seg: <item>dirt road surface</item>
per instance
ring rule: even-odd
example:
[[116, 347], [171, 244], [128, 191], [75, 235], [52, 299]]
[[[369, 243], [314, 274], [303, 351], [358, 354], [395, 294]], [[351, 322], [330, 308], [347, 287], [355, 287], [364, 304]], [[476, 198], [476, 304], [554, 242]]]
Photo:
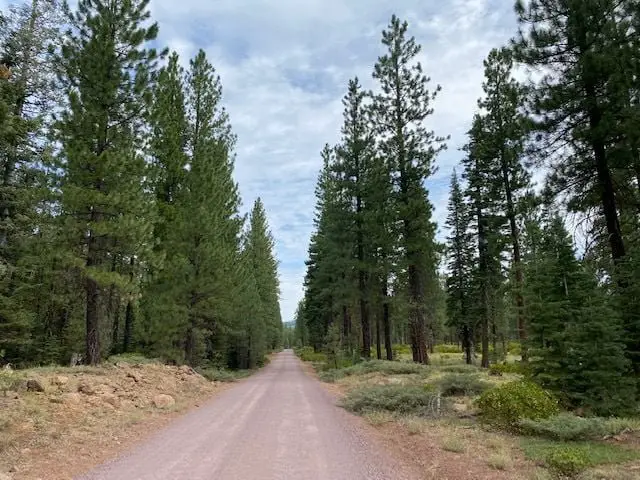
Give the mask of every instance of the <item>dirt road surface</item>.
[[344, 480], [411, 480], [419, 478], [406, 467], [396, 461], [369, 435], [363, 423], [335, 405], [335, 400], [317, 381], [304, 373], [300, 362], [290, 350], [278, 354], [263, 370], [176, 421], [128, 454], [101, 466], [77, 480]]

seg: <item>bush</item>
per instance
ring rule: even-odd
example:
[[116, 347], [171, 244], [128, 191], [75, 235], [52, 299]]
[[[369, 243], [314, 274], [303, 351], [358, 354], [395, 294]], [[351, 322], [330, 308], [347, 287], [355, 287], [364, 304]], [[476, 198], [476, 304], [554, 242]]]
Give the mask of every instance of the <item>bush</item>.
[[437, 353], [445, 354], [462, 353], [462, 349], [457, 345], [453, 344], [443, 344], [439, 345], [434, 346], [434, 352]]
[[553, 439], [567, 441], [598, 439], [628, 431], [635, 431], [640, 430], [640, 421], [631, 419], [607, 418], [596, 417], [582, 418], [569, 413], [561, 413], [552, 417], [545, 419], [534, 420], [526, 419], [520, 420], [519, 425], [523, 433]]
[[490, 365], [489, 370], [489, 375], [515, 374], [526, 375], [527, 370], [523, 363], [519, 362], [509, 363], [498, 363]]
[[396, 344], [392, 345], [392, 350], [394, 358], [398, 358], [399, 355], [411, 355], [412, 351], [410, 345], [402, 344]]
[[123, 362], [131, 364], [151, 364], [160, 363], [159, 359], [150, 358], [138, 353], [125, 353], [121, 354], [115, 355], [109, 357], [107, 361], [109, 363], [115, 364], [119, 362]]
[[507, 353], [513, 355], [521, 355], [521, 346], [520, 342], [514, 341], [509, 341], [507, 345]]
[[233, 370], [213, 368], [198, 368], [195, 370], [209, 381], [226, 382], [233, 382], [237, 380], [248, 376], [252, 372], [249, 370]]
[[454, 396], [475, 396], [487, 390], [491, 385], [484, 381], [474, 374], [449, 374], [438, 381], [438, 386], [443, 396], [447, 397]]
[[384, 375], [396, 375], [423, 374], [427, 372], [427, 367], [414, 363], [380, 360], [372, 360], [359, 363], [346, 368], [324, 372], [319, 375], [322, 380], [328, 382], [333, 382], [345, 377], [359, 375], [364, 375], [372, 373], [380, 373]]
[[470, 373], [477, 373], [480, 368], [474, 365], [463, 364], [461, 365], [447, 365], [439, 367], [439, 371], [450, 373], [457, 373], [461, 374]]
[[545, 461], [546, 464], [549, 469], [556, 474], [567, 477], [574, 477], [590, 466], [590, 462], [585, 451], [567, 446], [553, 451], [548, 455]]
[[503, 428], [518, 430], [520, 419], [543, 419], [559, 413], [558, 402], [551, 394], [535, 384], [528, 381], [517, 381], [507, 383], [491, 389], [483, 393], [477, 401], [482, 420], [492, 425]]
[[326, 362], [327, 358], [326, 354], [321, 352], [315, 352], [313, 347], [306, 346], [295, 350], [296, 355], [303, 361], [308, 362]]
[[526, 457], [530, 460], [544, 464], [559, 476], [574, 476], [582, 470], [600, 465], [626, 463], [640, 458], [640, 454], [638, 450], [607, 443], [597, 442], [572, 442], [568, 443], [539, 439], [524, 439], [522, 445]]
[[425, 417], [439, 416], [439, 407], [440, 401], [438, 393], [425, 387], [413, 386], [387, 385], [389, 386], [376, 386], [361, 388], [350, 392], [342, 401], [342, 406], [355, 413], [364, 414], [376, 411], [385, 411], [409, 415], [413, 415]]

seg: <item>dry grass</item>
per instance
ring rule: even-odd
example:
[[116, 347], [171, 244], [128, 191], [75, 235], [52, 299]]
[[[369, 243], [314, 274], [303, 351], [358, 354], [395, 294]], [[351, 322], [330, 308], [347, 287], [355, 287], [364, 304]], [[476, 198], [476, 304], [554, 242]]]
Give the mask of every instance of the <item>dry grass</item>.
[[441, 445], [443, 450], [450, 452], [459, 453], [463, 453], [467, 450], [466, 444], [460, 437], [455, 435], [444, 437], [441, 441]]
[[[50, 367], [10, 373], [16, 378], [8, 380], [6, 371], [3, 380], [4, 384], [29, 378], [38, 381], [44, 388], [45, 392], [13, 391], [0, 392], [0, 474], [12, 471], [14, 480], [29, 480], [38, 478], [50, 480], [67, 479], [113, 456], [185, 410], [207, 398], [222, 388], [220, 384], [210, 382], [190, 369], [153, 364], [131, 364], [121, 363], [116, 366], [57, 368]], [[158, 394], [172, 395], [176, 404], [166, 409], [157, 409], [152, 400]], [[72, 454], [73, 462], [68, 461]]]
[[509, 469], [511, 462], [510, 458], [503, 452], [491, 454], [487, 460], [487, 465], [494, 469], [503, 471]]
[[637, 480], [640, 476], [640, 462], [632, 462], [630, 463], [615, 465], [603, 466], [588, 470], [579, 476], [579, 480]]
[[[421, 418], [411, 414], [403, 415], [397, 412], [369, 411], [362, 414], [368, 423], [375, 426], [375, 434], [389, 449], [423, 472], [425, 478], [456, 480], [528, 480], [535, 466], [525, 459], [515, 438], [481, 429], [473, 419], [463, 418], [474, 414], [473, 398], [467, 397], [457, 397], [451, 401], [457, 408], [450, 415], [439, 419]], [[495, 384], [504, 383], [512, 378], [490, 377], [486, 372], [466, 366], [452, 354], [433, 355], [433, 364], [419, 375], [407, 374], [403, 375], [387, 374], [383, 372], [367, 372], [341, 377], [337, 374], [333, 383], [324, 383], [324, 387], [340, 397], [367, 387], [386, 386], [393, 388], [404, 385], [414, 388], [428, 384], [437, 385], [439, 380], [448, 375], [476, 372], [482, 380]]]
[[374, 426], [380, 426], [390, 422], [394, 420], [394, 415], [389, 412], [377, 411], [372, 412], [368, 412], [362, 416], [367, 420], [367, 422]]

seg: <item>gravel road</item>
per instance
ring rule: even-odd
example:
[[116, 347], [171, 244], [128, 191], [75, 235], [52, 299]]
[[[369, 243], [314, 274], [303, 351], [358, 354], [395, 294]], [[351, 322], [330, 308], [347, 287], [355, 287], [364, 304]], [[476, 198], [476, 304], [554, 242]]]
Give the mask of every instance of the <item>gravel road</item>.
[[310, 480], [412, 480], [418, 478], [393, 459], [366, 432], [367, 427], [334, 404], [335, 400], [317, 381], [304, 373], [300, 362], [290, 350], [278, 354], [270, 364], [258, 373], [219, 395], [208, 403], [180, 418], [129, 453], [82, 476], [78, 480]]

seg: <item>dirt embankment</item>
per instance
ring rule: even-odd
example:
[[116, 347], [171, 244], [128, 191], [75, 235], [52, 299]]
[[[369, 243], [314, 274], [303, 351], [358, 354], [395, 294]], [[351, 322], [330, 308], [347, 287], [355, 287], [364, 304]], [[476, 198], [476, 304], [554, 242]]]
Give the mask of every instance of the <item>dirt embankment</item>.
[[185, 410], [212, 396], [214, 392], [221, 390], [224, 384], [209, 381], [187, 366], [178, 367], [155, 364], [119, 362], [115, 364], [98, 367], [48, 368], [12, 372], [0, 371], [0, 480], [56, 480], [68, 479], [114, 456]]

